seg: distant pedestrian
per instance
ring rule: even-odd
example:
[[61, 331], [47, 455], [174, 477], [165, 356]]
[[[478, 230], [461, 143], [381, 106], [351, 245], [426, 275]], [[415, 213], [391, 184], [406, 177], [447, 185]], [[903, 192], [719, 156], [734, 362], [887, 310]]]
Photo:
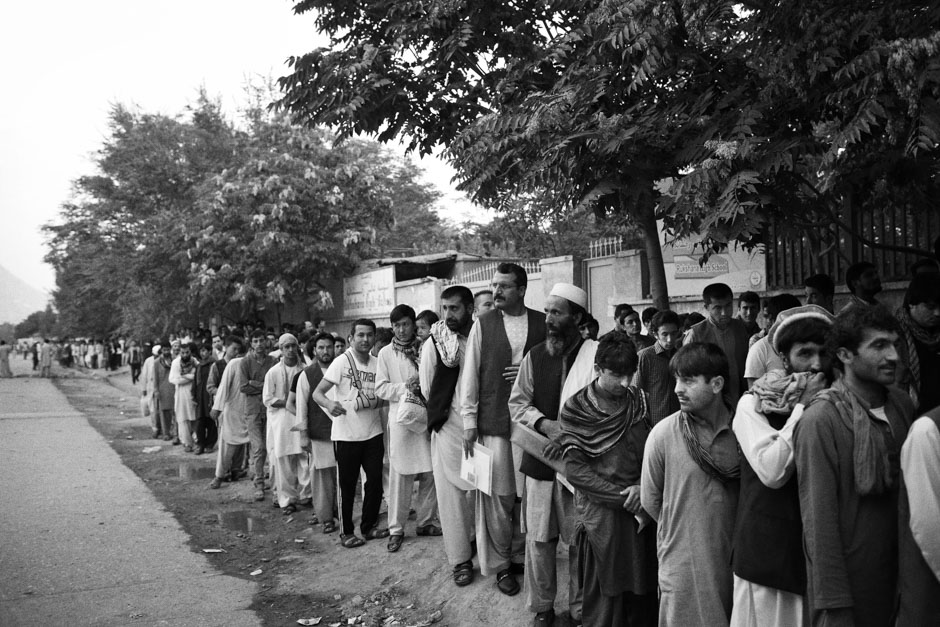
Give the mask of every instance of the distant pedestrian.
[[51, 377], [51, 370], [53, 358], [53, 347], [47, 338], [44, 338], [41, 346], [39, 350], [39, 364], [41, 368], [41, 377], [46, 378]]
[[10, 378], [13, 376], [9, 360], [12, 347], [5, 340], [0, 340], [0, 378]]

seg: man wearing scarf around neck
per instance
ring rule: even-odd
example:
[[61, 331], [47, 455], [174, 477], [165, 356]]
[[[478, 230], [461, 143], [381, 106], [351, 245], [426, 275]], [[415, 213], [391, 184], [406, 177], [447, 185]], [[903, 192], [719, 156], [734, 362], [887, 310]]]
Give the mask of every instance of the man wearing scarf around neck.
[[732, 536], [737, 505], [740, 472], [738, 447], [731, 425], [733, 411], [726, 403], [724, 386], [729, 374], [728, 358], [716, 344], [694, 342], [683, 346], [671, 360], [670, 366], [675, 378], [680, 411], [662, 420], [653, 427], [646, 444], [640, 490], [642, 508], [658, 523], [657, 546], [661, 595], [658, 623], [662, 627], [715, 627], [729, 624], [732, 605]]
[[397, 552], [401, 546], [412, 499], [414, 483], [418, 482], [416, 510], [417, 518], [416, 533], [423, 536], [442, 535], [437, 523], [437, 505], [431, 461], [430, 442], [426, 424], [404, 426], [396, 419], [408, 390], [421, 396], [418, 372], [421, 342], [416, 335], [416, 315], [413, 308], [403, 304], [395, 307], [390, 314], [393, 336], [392, 343], [379, 350], [376, 380], [376, 395], [389, 402], [388, 419], [389, 461], [390, 466], [388, 503], [389, 529], [388, 552]]
[[738, 403], [733, 428], [742, 452], [739, 504], [735, 526], [733, 562], [734, 582], [734, 604], [731, 620], [732, 627], [799, 627], [804, 624], [804, 599], [806, 592], [806, 569], [802, 546], [802, 530], [793, 446], [793, 433], [811, 399], [828, 385], [826, 377], [830, 361], [824, 347], [834, 318], [831, 313], [815, 304], [782, 310], [766, 336], [774, 352], [780, 355], [784, 369], [773, 369], [755, 380], [750, 390]]
[[657, 619], [655, 527], [649, 521], [640, 504], [640, 475], [645, 444], [652, 425], [646, 393], [630, 384], [638, 363], [635, 345], [627, 334], [615, 331], [602, 337], [593, 364], [594, 380], [574, 394], [565, 404], [560, 416], [560, 430], [554, 441], [563, 449], [567, 479], [576, 489], [575, 499], [577, 511], [576, 544], [580, 557], [579, 574], [583, 595], [583, 624], [592, 627], [645, 626], [654, 625]]
[[914, 276], [905, 294], [903, 305], [895, 313], [901, 327], [900, 357], [898, 379], [899, 386], [908, 391], [920, 415], [940, 405], [940, 322], [940, 274], [920, 274]]
[[428, 430], [431, 436], [431, 455], [436, 494], [442, 526], [444, 549], [456, 586], [467, 586], [473, 581], [472, 546], [474, 519], [470, 501], [474, 487], [460, 478], [460, 468], [463, 455], [463, 427], [460, 417], [460, 370], [463, 366], [467, 339], [473, 324], [473, 293], [465, 286], [450, 286], [441, 293], [442, 319], [431, 326], [430, 338], [423, 344], [419, 372], [421, 391], [427, 401], [428, 417]]
[[197, 362], [193, 355], [195, 347], [192, 343], [188, 343], [180, 345], [180, 353], [172, 362], [169, 377], [169, 382], [176, 386], [174, 408], [178, 432], [178, 437], [182, 442], [185, 452], [193, 452], [193, 434], [195, 430], [196, 408], [192, 390]]
[[269, 449], [276, 503], [285, 515], [296, 512], [299, 501], [311, 498], [309, 459], [306, 433], [291, 430], [296, 421], [295, 416], [286, 407], [291, 382], [296, 374], [303, 370], [303, 364], [300, 359], [299, 345], [296, 337], [287, 332], [278, 339], [280, 361], [265, 374], [262, 393], [262, 401], [267, 410], [267, 428], [266, 439]]
[[[513, 421], [526, 426], [552, 439], [559, 433], [558, 413], [565, 400], [593, 379], [593, 362], [597, 344], [592, 340], [582, 340], [578, 327], [586, 316], [587, 294], [581, 289], [569, 283], [557, 283], [545, 303], [546, 340], [532, 348], [523, 359], [509, 398], [509, 410]], [[581, 601], [577, 575], [578, 555], [574, 539], [574, 496], [556, 479], [554, 470], [528, 453], [523, 452], [519, 470], [525, 477], [523, 510], [526, 544], [524, 576], [527, 608], [536, 614], [533, 623], [536, 627], [552, 625], [555, 617], [554, 606], [557, 585], [556, 558], [559, 536], [569, 547], [569, 607], [572, 618], [577, 621], [581, 614]]]
[[795, 430], [795, 451], [808, 579], [807, 600], [813, 625], [871, 627], [890, 625], [895, 604], [898, 563], [899, 452], [912, 421], [913, 407], [909, 396], [894, 386], [898, 360], [899, 323], [883, 305], [857, 306], [843, 310], [836, 318], [826, 345], [841, 376], [830, 388], [818, 394], [804, 413]]

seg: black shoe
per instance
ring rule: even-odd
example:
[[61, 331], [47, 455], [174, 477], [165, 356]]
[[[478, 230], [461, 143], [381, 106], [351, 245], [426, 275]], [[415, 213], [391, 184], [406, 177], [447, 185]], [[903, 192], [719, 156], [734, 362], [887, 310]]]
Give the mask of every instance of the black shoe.
[[550, 610], [536, 613], [536, 614], [533, 620], [533, 627], [552, 627], [555, 622], [555, 613], [553, 609]]
[[496, 584], [499, 591], [508, 596], [514, 596], [519, 592], [520, 586], [508, 567], [496, 574]]
[[524, 563], [511, 563], [509, 568], [510, 572], [514, 575], [520, 576], [524, 575], [525, 569]]

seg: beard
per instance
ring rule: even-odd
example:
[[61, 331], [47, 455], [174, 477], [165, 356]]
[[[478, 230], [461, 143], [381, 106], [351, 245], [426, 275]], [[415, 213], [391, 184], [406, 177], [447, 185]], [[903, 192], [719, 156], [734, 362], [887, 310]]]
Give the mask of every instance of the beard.
[[560, 356], [564, 351], [566, 343], [567, 344], [565, 336], [548, 335], [545, 341], [548, 354], [552, 356]]
[[562, 355], [567, 347], [573, 344], [580, 334], [576, 325], [571, 324], [549, 325], [546, 331], [546, 348], [550, 356], [557, 356]]

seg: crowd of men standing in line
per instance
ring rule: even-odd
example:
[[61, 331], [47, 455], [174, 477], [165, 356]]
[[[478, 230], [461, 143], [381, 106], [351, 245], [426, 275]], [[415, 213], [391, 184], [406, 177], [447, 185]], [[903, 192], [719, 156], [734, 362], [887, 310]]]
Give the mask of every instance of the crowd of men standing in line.
[[[574, 622], [589, 625], [903, 625], [940, 624], [940, 292], [940, 266], [920, 265], [896, 313], [877, 303], [880, 281], [871, 263], [849, 267], [846, 279], [852, 300], [834, 316], [832, 279], [820, 274], [806, 280], [806, 304], [786, 293], [761, 302], [755, 293], [735, 294], [723, 283], [710, 284], [703, 294], [706, 315], [698, 322], [670, 311], [637, 312], [627, 304], [615, 309], [616, 329], [598, 340], [584, 290], [567, 283], [554, 284], [542, 313], [525, 307], [526, 272], [516, 264], [500, 264], [489, 289], [474, 295], [464, 286], [449, 286], [441, 294], [441, 315], [398, 304], [384, 333], [370, 320], [355, 320], [346, 339], [335, 337], [308, 323], [301, 333], [221, 332], [208, 343], [162, 343], [142, 364], [141, 384], [155, 434], [199, 454], [217, 450], [215, 489], [250, 473], [255, 500], [271, 500], [287, 514], [311, 506], [325, 534], [338, 530], [341, 545], [351, 549], [384, 537], [391, 553], [401, 549], [410, 508], [417, 510], [416, 535], [441, 535], [456, 586], [472, 584], [475, 564], [507, 596], [524, 590], [533, 625], [554, 624], [559, 539], [568, 548], [568, 610]], [[464, 460], [484, 451], [492, 460], [489, 490], [475, 489], [460, 473]], [[363, 495], [358, 530], [352, 506], [361, 477]], [[388, 500], [388, 527], [379, 525], [382, 497]]]

